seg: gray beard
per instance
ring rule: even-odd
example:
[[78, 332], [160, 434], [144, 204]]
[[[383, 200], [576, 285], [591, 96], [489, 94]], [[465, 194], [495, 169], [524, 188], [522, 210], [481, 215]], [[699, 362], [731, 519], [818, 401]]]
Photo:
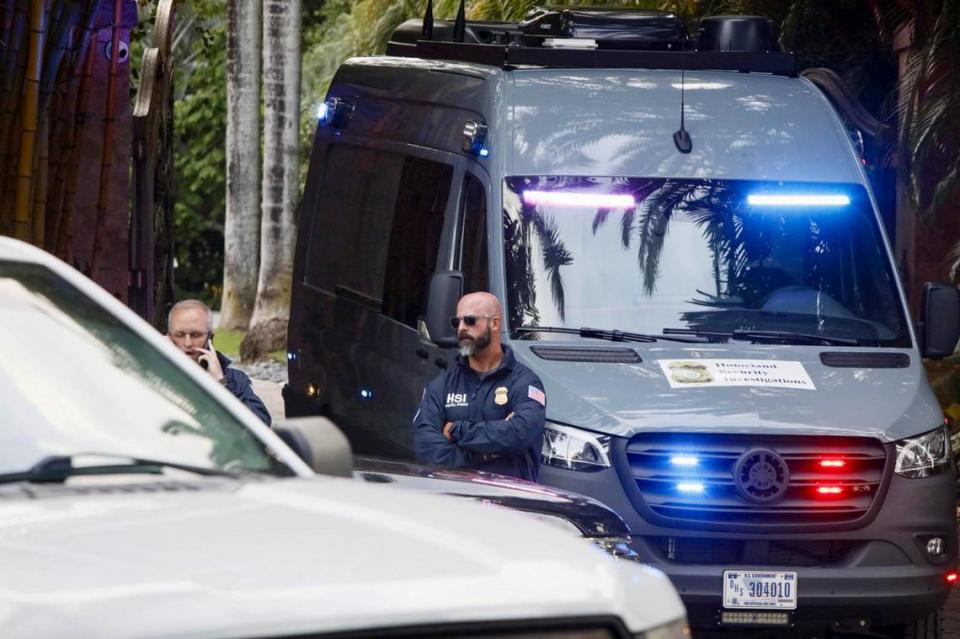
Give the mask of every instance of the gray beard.
[[476, 340], [467, 340], [469, 341], [459, 343], [459, 352], [462, 357], [471, 357], [475, 355], [478, 350], [483, 350], [490, 344], [492, 337], [492, 332], [488, 329], [487, 333], [478, 337]]

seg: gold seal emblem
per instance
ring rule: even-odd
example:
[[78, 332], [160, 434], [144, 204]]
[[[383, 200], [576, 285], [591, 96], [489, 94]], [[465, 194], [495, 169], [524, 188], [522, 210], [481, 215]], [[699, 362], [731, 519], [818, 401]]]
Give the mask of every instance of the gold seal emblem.
[[705, 365], [694, 361], [671, 362], [668, 367], [671, 371], [671, 376], [674, 381], [680, 383], [708, 383], [714, 381], [713, 377]]
[[495, 389], [495, 396], [494, 401], [498, 406], [502, 406], [508, 403], [508, 387], [499, 387]]

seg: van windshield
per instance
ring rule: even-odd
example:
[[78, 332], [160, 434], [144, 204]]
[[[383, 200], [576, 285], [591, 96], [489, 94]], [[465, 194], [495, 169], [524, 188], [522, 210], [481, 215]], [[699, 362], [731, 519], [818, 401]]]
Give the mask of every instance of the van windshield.
[[910, 347], [909, 333], [891, 265], [867, 193], [860, 185], [648, 178], [526, 176], [505, 179], [503, 215], [508, 316], [514, 338], [550, 339], [552, 333], [517, 330], [522, 327], [601, 328], [657, 335], [680, 329], [693, 333], [767, 331], [821, 336], [867, 346]]

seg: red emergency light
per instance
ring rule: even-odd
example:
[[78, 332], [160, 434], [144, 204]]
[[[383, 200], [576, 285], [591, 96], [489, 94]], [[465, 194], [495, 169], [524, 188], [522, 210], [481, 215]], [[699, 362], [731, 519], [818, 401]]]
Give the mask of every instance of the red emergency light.
[[951, 572], [946, 574], [945, 578], [946, 582], [951, 584], [956, 583], [956, 582], [958, 578], [958, 573], [956, 572]]
[[831, 485], [816, 486], [816, 492], [818, 496], [827, 497], [833, 497], [842, 495], [844, 492], [843, 486]]
[[827, 469], [833, 469], [844, 468], [846, 465], [846, 461], [841, 458], [829, 458], [825, 459], [821, 459], [819, 462], [819, 467]]

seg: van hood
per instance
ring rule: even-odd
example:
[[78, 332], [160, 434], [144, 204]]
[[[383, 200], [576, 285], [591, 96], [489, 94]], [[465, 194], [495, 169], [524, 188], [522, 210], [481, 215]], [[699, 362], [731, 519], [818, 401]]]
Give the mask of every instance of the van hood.
[[[510, 341], [516, 357], [539, 375], [547, 393], [547, 416], [550, 420], [612, 435], [630, 437], [638, 433], [668, 429], [695, 432], [868, 436], [887, 442], [931, 430], [944, 422], [937, 400], [925, 380], [924, 370], [917, 354], [910, 350], [870, 349], [871, 353], [886, 352], [909, 356], [909, 365], [903, 368], [853, 367], [827, 367], [820, 360], [821, 353], [863, 353], [867, 349], [775, 345], [747, 346], [718, 344], [622, 343], [612, 345], [591, 339], [574, 342], [546, 341], [540, 342]], [[814, 388], [784, 388], [765, 386], [726, 386], [692, 385], [673, 389], [659, 361], [663, 360], [759, 360], [801, 364]], [[530, 349], [539, 347], [628, 348], [639, 354], [643, 361], [633, 364], [545, 360]]]
[[171, 481], [99, 486], [0, 486], [0, 637], [198, 637], [277, 636], [418, 624], [604, 614], [620, 616], [634, 632], [682, 616], [682, 606], [663, 574], [611, 558], [578, 537], [502, 509], [485, 508], [461, 499], [413, 494], [390, 486], [362, 485], [350, 479], [315, 478], [243, 481], [209, 478], [189, 483]]

